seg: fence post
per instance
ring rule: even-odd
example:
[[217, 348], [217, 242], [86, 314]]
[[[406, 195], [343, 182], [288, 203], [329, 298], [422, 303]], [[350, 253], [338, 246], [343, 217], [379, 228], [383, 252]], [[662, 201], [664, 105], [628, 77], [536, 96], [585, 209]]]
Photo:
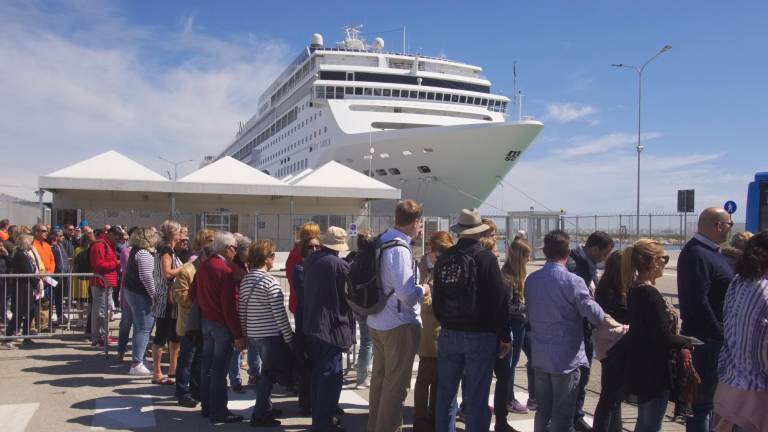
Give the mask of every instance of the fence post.
[[652, 230], [652, 214], [649, 214], [649, 230], [648, 234], [649, 238], [651, 238], [653, 237]]
[[576, 216], [576, 243], [577, 245], [580, 244], [580, 237], [579, 218], [580, 220], [579, 216]]

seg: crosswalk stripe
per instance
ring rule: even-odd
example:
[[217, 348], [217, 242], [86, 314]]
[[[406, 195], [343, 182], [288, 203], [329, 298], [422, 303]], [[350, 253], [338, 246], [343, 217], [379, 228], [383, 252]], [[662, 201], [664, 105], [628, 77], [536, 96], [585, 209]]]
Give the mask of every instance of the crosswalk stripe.
[[104, 397], [96, 399], [93, 419], [91, 430], [97, 430], [120, 429], [128, 429], [151, 428], [156, 426], [152, 396], [146, 395], [140, 396], [128, 396]]
[[8, 432], [24, 432], [26, 429], [30, 421], [39, 407], [40, 403], [27, 403], [23, 404], [16, 404], [0, 405], [0, 419], [2, 419], [3, 431]]

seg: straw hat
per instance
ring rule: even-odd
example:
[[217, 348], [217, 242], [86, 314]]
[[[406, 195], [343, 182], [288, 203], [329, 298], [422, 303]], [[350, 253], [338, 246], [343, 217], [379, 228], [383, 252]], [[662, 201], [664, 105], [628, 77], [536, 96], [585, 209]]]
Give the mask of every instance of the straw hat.
[[341, 252], [348, 251], [349, 248], [346, 242], [347, 234], [345, 230], [339, 227], [331, 226], [327, 230], [322, 239], [322, 246], [335, 251]]
[[482, 219], [478, 210], [476, 209], [468, 210], [470, 209], [463, 209], [459, 217], [458, 222], [450, 227], [451, 231], [459, 235], [467, 235], [483, 233], [490, 228], [487, 224], [482, 223]]

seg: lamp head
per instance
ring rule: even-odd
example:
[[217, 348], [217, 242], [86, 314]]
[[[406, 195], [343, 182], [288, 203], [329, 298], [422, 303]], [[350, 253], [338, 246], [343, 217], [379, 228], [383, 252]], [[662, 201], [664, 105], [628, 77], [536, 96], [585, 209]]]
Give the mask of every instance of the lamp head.
[[663, 53], [672, 49], [672, 46], [670, 44], [666, 44], [661, 50], [660, 53]]

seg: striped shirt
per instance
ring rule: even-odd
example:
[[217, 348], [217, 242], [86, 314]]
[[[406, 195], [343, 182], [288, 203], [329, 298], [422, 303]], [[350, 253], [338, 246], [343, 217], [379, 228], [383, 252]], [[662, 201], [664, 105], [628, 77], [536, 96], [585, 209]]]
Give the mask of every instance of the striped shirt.
[[292, 342], [294, 336], [284, 304], [284, 296], [279, 284], [275, 278], [264, 271], [256, 269], [249, 272], [242, 280], [239, 293], [239, 316], [243, 333], [250, 338], [262, 338], [281, 335], [287, 344]]
[[[138, 279], [149, 297], [154, 299], [155, 291], [155, 282], [154, 277], [155, 263], [155, 259], [152, 253], [145, 249], [138, 249], [133, 257], [137, 271]], [[126, 274], [126, 288], [130, 290], [134, 291], [134, 286], [128, 286], [130, 280], [136, 280], [132, 278], [133, 275]], [[126, 273], [130, 272], [132, 268], [129, 257], [129, 263], [126, 270]]]
[[719, 356], [719, 374], [721, 382], [743, 390], [768, 391], [768, 279], [751, 280], [743, 279], [738, 274], [727, 290], [724, 307], [724, 329], [725, 339]]

